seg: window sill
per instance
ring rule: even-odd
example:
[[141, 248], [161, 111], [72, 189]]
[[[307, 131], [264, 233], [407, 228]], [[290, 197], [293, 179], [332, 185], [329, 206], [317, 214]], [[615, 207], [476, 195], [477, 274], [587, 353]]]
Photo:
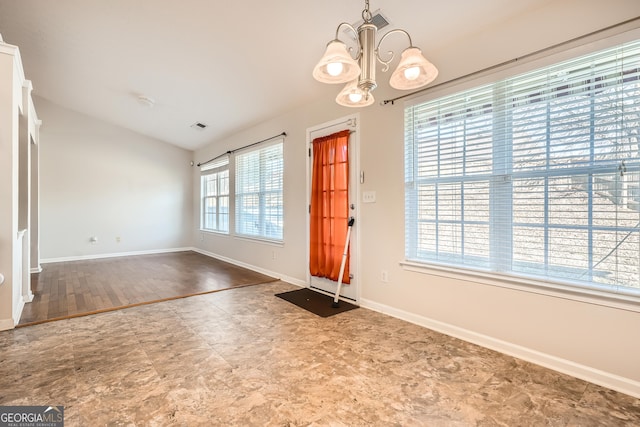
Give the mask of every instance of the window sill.
[[207, 233], [212, 235], [224, 237], [232, 237], [238, 240], [243, 240], [275, 246], [284, 247], [284, 240], [276, 240], [259, 237], [250, 236], [228, 233], [230, 232], [224, 232], [212, 230], [204, 229], [199, 229], [199, 232], [203, 233]]
[[583, 288], [557, 282], [549, 282], [523, 277], [513, 276], [486, 271], [479, 271], [442, 264], [431, 263], [427, 264], [411, 261], [403, 261], [399, 263], [404, 270], [424, 274], [466, 281], [548, 296], [635, 312], [640, 312], [640, 290], [636, 293], [622, 293], [616, 294], [595, 289]]
[[252, 242], [265, 244], [267, 245], [283, 247], [284, 245], [284, 240], [276, 240], [255, 236], [250, 236], [244, 235], [236, 234], [232, 237], [236, 238], [234, 239], [250, 241]]
[[204, 229], [199, 229], [200, 232], [207, 233], [215, 235], [224, 236], [229, 236], [229, 232], [218, 231], [214, 230]]

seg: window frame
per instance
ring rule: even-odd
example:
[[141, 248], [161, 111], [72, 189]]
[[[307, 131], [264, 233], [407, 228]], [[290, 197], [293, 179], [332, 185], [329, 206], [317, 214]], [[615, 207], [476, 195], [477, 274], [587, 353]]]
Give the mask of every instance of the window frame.
[[[405, 260], [400, 263], [402, 267], [409, 271], [502, 287], [603, 305], [617, 307], [640, 312], [640, 291], [624, 291], [617, 293], [611, 292], [608, 286], [586, 286], [569, 281], [557, 280], [550, 281], [518, 274], [496, 273], [489, 269], [483, 270], [444, 262], [417, 260], [405, 249]], [[621, 34], [617, 34], [606, 39], [596, 40], [591, 43], [572, 47], [545, 55], [538, 55], [515, 65], [497, 67], [493, 72], [481, 74], [472, 78], [465, 78], [450, 84], [443, 84], [420, 97], [413, 98], [406, 102], [405, 106], [413, 106], [466, 90], [499, 81], [503, 79], [590, 53], [640, 38], [639, 29], [632, 29]], [[409, 230], [405, 228], [405, 240], [411, 239]], [[412, 131], [405, 128], [405, 136]], [[509, 224], [513, 231], [513, 221]], [[406, 217], [412, 212], [405, 212]], [[468, 179], [462, 176], [462, 180]]]
[[[217, 233], [222, 234], [230, 234], [231, 202], [229, 157], [227, 156], [209, 165], [205, 165], [201, 168], [200, 185], [200, 231]], [[208, 199], [215, 200], [215, 228], [206, 228], [207, 204]], [[226, 225], [226, 229], [220, 227], [221, 222], [220, 201], [225, 198], [227, 199]], [[211, 180], [213, 176], [215, 180], [216, 194], [211, 195], [207, 194], [207, 180]], [[226, 179], [226, 194], [220, 194], [221, 183]], [[222, 176], [226, 173], [226, 177]]]

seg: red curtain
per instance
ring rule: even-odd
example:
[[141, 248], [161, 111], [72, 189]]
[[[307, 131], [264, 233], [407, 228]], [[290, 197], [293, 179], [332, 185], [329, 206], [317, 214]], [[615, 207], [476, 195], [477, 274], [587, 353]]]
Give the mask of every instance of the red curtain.
[[[313, 276], [323, 277], [337, 281], [342, 260], [348, 227], [349, 206], [348, 194], [349, 172], [348, 152], [349, 130], [345, 130], [334, 134], [313, 140], [313, 159], [310, 231], [310, 271]], [[347, 256], [342, 282], [346, 284], [350, 283], [349, 276], [349, 256]]]

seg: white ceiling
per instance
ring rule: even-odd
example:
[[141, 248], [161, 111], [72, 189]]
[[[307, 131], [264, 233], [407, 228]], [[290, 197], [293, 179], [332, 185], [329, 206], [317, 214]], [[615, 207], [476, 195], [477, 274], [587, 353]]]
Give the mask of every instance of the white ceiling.
[[[26, 75], [34, 84], [34, 94], [65, 107], [184, 148], [193, 150], [213, 141], [321, 98], [331, 102], [340, 88], [319, 83], [311, 77], [311, 71], [340, 22], [356, 23], [361, 17], [364, 0], [325, 0], [321, 2], [298, 0], [279, 0], [244, 2], [212, 0], [0, 0], [0, 30], [5, 42], [19, 46]], [[425, 1], [371, 0], [371, 11], [381, 9], [395, 27], [406, 29], [428, 59], [430, 50], [443, 47], [457, 39], [536, 8], [552, 0], [469, 0]], [[137, 95], [145, 95], [157, 101], [153, 108], [144, 107], [137, 100]], [[189, 127], [198, 120], [210, 126], [202, 132]]]

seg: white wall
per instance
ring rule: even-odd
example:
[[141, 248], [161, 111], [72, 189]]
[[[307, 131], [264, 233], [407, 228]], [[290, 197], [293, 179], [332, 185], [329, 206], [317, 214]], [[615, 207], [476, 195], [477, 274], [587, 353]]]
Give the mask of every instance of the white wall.
[[[193, 152], [161, 142], [66, 109], [41, 98], [35, 98], [36, 109], [44, 124], [40, 133], [40, 248], [42, 261], [57, 259], [89, 257], [108, 254], [154, 251], [191, 246], [192, 212], [192, 168], [190, 164]], [[89, 240], [92, 235], [99, 241], [93, 245]]]
[[[376, 191], [377, 203], [360, 205], [360, 244], [362, 304], [605, 385], [640, 396], [640, 368], [637, 361], [640, 350], [640, 341], [635, 338], [640, 328], [640, 312], [626, 310], [488, 285], [473, 281], [422, 274], [405, 270], [398, 263], [404, 259], [403, 102], [392, 105], [375, 105], [361, 110], [361, 164], [367, 178], [358, 191]], [[196, 161], [204, 161], [227, 150], [285, 131], [289, 134], [285, 143], [285, 244], [279, 247], [198, 231], [198, 174], [194, 170], [194, 243], [202, 250], [274, 272], [297, 283], [303, 283], [306, 277], [305, 132], [307, 128], [354, 112], [334, 105], [335, 88], [330, 88], [325, 99], [218, 142], [195, 153]], [[429, 52], [428, 56], [440, 69], [441, 82], [568, 40], [640, 15], [640, 2], [633, 0], [618, 0], [603, 2], [596, 0], [556, 0], [528, 14], [460, 40], [438, 52]], [[380, 88], [374, 93], [378, 101], [397, 95]], [[389, 271], [389, 283], [380, 282], [381, 269]]]
[[306, 276], [306, 247], [304, 243], [307, 213], [306, 196], [306, 163], [307, 159], [306, 132], [307, 128], [352, 113], [335, 104], [329, 104], [322, 102], [297, 110], [196, 151], [195, 155], [196, 163], [205, 161], [227, 151], [247, 145], [284, 132], [288, 133], [284, 143], [284, 244], [280, 245], [233, 237], [226, 235], [199, 231], [199, 214], [200, 204], [199, 182], [200, 178], [199, 169], [195, 168], [193, 176], [194, 190], [193, 240], [197, 248], [224, 258], [228, 258], [240, 264], [245, 264], [267, 272], [278, 272], [280, 277], [295, 283], [303, 284]]

